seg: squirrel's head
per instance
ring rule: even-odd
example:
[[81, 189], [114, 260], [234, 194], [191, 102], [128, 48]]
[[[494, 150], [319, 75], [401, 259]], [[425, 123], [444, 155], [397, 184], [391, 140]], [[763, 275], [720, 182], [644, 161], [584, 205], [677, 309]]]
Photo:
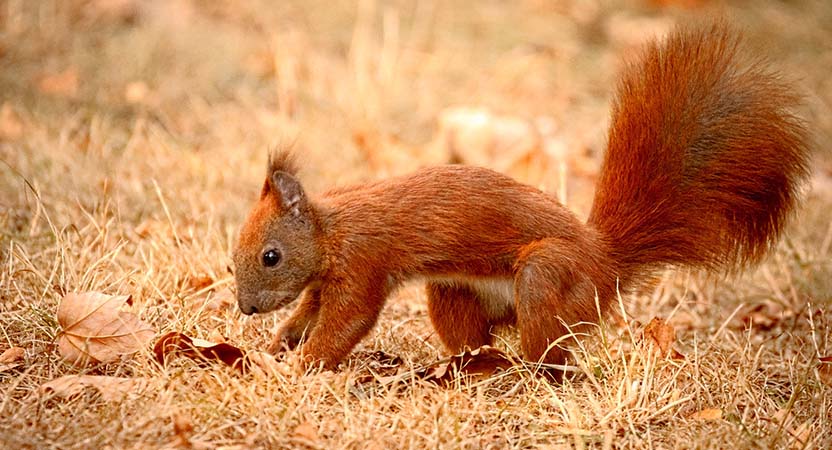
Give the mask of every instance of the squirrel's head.
[[316, 239], [318, 228], [317, 216], [297, 178], [294, 162], [288, 152], [270, 156], [268, 173], [259, 199], [241, 228], [238, 242], [233, 252], [238, 305], [244, 314], [263, 313], [275, 310], [293, 301], [313, 279], [319, 269], [321, 258]]

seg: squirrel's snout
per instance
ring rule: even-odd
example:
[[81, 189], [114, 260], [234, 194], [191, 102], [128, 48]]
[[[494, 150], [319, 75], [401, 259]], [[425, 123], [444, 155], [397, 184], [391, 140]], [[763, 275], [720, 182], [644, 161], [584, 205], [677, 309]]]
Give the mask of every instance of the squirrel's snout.
[[258, 312], [258, 308], [255, 306], [251, 305], [249, 306], [239, 305], [241, 312], [246, 315], [250, 315], [255, 314]]
[[248, 315], [267, 313], [284, 306], [296, 298], [300, 294], [272, 290], [264, 289], [257, 292], [246, 294], [240, 293], [238, 290], [237, 297], [237, 302], [240, 310], [243, 314]]
[[250, 315], [255, 314], [259, 312], [259, 308], [251, 301], [250, 296], [243, 296], [238, 290], [237, 296], [237, 300], [238, 306], [241, 312], [246, 315]]

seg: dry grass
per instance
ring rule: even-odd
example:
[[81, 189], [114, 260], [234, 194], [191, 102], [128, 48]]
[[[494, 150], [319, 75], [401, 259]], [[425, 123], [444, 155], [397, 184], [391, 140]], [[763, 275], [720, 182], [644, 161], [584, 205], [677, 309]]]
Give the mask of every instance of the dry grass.
[[[429, 145], [441, 109], [455, 105], [485, 106], [503, 114], [548, 117], [568, 152], [583, 154], [597, 165], [604, 138], [608, 99], [618, 59], [647, 34], [692, 13], [682, 10], [633, 7], [631, 2], [407, 2], [238, 2], [75, 0], [0, 1], [0, 160], [0, 351], [15, 345], [26, 348], [25, 364], [0, 374], [0, 448], [148, 448], [191, 445], [196, 448], [521, 448], [538, 447], [829, 448], [832, 444], [832, 387], [823, 383], [817, 357], [832, 354], [830, 207], [827, 155], [819, 155], [815, 190], [778, 251], [758, 269], [730, 282], [684, 273], [668, 274], [651, 292], [623, 301], [632, 320], [591, 339], [574, 354], [581, 371], [558, 386], [523, 371], [441, 387], [418, 381], [380, 385], [355, 382], [370, 363], [358, 353], [338, 373], [240, 375], [228, 369], [181, 360], [160, 371], [145, 352], [116, 364], [81, 371], [61, 363], [53, 345], [59, 329], [54, 314], [63, 292], [92, 290], [133, 295], [142, 317], [162, 332], [179, 331], [205, 338], [219, 334], [247, 348], [263, 348], [284, 312], [249, 319], [210, 300], [232, 281], [226, 270], [235, 230], [259, 189], [268, 147], [293, 140], [302, 155], [303, 177], [312, 191], [443, 161]], [[832, 137], [832, 27], [832, 7], [818, 2], [758, 2], [725, 7], [748, 31], [750, 42], [803, 82], [809, 98], [808, 114], [822, 143]], [[391, 299], [375, 331], [359, 348], [397, 354], [414, 367], [434, 361], [444, 352], [431, 330], [420, 288], [414, 284]], [[38, 386], [61, 375], [79, 372], [150, 378], [150, 386], [118, 403], [89, 394], [60, 400], [37, 395]], [[636, 342], [640, 326], [654, 316], [667, 318], [676, 328], [683, 360], [657, 358]], [[550, 173], [529, 180], [550, 189], [567, 186], [566, 202], [585, 213], [592, 183], [574, 174], [560, 180]], [[701, 420], [692, 414], [709, 408], [721, 410], [721, 420]], [[190, 280], [208, 275], [215, 289], [194, 290]], [[504, 347], [515, 343], [509, 331]]]

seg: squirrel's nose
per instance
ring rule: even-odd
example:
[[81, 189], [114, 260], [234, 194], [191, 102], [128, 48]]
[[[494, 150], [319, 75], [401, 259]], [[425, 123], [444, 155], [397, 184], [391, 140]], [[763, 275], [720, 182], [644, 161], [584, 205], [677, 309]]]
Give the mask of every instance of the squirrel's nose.
[[248, 315], [256, 314], [258, 312], [258, 308], [257, 307], [252, 305], [246, 306], [240, 305], [240, 309], [243, 314]]

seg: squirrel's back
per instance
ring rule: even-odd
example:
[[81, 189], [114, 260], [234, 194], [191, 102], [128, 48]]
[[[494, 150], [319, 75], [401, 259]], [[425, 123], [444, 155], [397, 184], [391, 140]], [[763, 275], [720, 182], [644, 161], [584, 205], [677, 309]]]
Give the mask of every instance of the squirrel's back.
[[625, 279], [665, 265], [680, 265], [725, 271], [757, 260], [774, 244], [794, 206], [800, 185], [808, 173], [809, 150], [807, 129], [793, 113], [800, 104], [800, 96], [759, 61], [748, 58], [741, 53], [739, 37], [723, 23], [676, 28], [663, 42], [650, 44], [639, 60], [624, 71], [614, 101], [607, 149], [589, 221], [605, 237]]

